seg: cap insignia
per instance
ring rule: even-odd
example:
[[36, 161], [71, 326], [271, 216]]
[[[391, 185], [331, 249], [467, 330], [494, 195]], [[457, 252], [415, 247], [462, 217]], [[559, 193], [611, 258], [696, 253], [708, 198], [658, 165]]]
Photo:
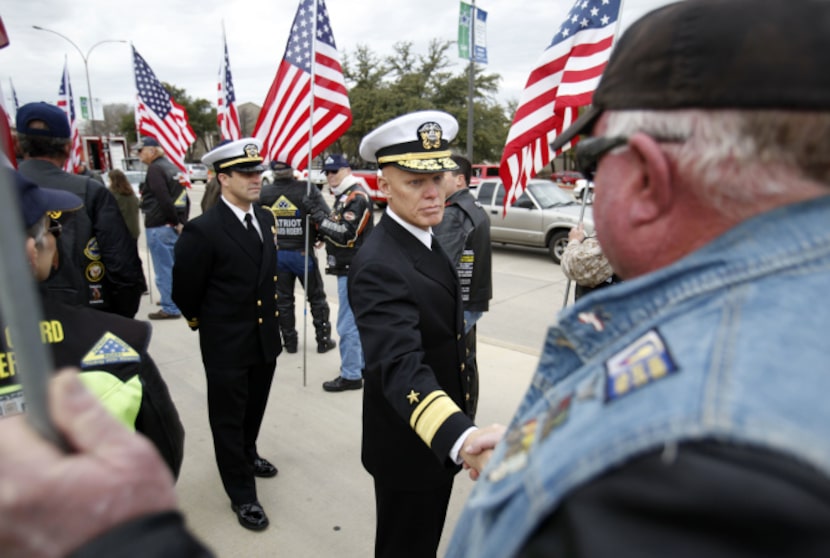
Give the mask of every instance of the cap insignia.
[[256, 158], [254, 157], [259, 157], [259, 153], [258, 148], [255, 144], [247, 144], [244, 148], [245, 153], [247, 157]]
[[433, 149], [437, 149], [441, 147], [442, 129], [438, 123], [434, 122], [426, 122], [419, 127], [417, 131], [419, 139], [422, 143], [424, 149], [428, 150]]

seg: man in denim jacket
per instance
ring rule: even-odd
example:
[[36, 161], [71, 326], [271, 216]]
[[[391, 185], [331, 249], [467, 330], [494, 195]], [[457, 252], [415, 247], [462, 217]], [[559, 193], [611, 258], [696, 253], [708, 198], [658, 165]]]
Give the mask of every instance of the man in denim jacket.
[[[819, 0], [688, 0], [656, 10], [632, 25], [619, 41], [593, 98], [594, 105], [550, 147], [556, 149], [582, 132], [591, 136], [577, 144], [576, 157], [580, 170], [595, 182], [594, 214], [599, 240], [615, 272], [626, 281], [615, 288], [591, 293], [563, 311], [548, 335], [536, 374], [502, 441], [496, 446], [458, 522], [447, 556], [492, 557], [519, 556], [830, 556], [830, 406], [825, 399], [830, 385], [830, 299], [830, 79], [825, 56], [830, 50], [830, 3]], [[491, 451], [483, 444], [467, 451]]]

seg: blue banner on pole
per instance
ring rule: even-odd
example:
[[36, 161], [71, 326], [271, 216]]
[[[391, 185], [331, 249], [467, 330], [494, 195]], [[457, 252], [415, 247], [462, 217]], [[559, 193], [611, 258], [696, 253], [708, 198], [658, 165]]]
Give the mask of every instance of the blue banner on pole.
[[487, 64], [486, 29], [487, 12], [476, 7], [475, 22], [475, 36], [474, 53], [475, 63]]

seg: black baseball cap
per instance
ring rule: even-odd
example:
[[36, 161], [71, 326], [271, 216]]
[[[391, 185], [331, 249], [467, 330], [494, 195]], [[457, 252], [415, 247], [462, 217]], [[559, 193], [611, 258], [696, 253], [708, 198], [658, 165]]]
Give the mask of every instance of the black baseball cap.
[[[66, 113], [60, 107], [44, 102], [31, 102], [20, 107], [16, 115], [16, 128], [18, 133], [28, 135], [50, 137], [66, 139], [71, 137], [70, 124]], [[40, 125], [33, 127], [32, 125], [36, 120]]]
[[741, 109], [830, 110], [830, 75], [827, 58], [830, 48], [830, 2], [822, 0], [686, 0], [650, 12], [632, 24], [619, 39], [593, 97], [593, 104], [550, 145], [555, 151], [581, 133], [589, 133], [604, 110]]

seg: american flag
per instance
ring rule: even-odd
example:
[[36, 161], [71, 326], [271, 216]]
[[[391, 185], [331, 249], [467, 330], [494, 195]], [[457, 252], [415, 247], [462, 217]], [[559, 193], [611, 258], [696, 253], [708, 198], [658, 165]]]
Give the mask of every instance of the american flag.
[[17, 163], [13, 148], [11, 129], [14, 125], [11, 115], [7, 110], [5, 104], [5, 95], [2, 90], [2, 86], [0, 84], [0, 166], [12, 166], [17, 169]]
[[66, 114], [70, 124], [71, 142], [71, 147], [69, 155], [64, 165], [64, 171], [72, 173], [79, 173], [83, 158], [83, 151], [79, 133], [74, 104], [74, 99], [66, 61], [62, 76], [58, 96], [57, 106], [61, 108]]
[[[352, 121], [350, 106], [337, 50], [324, 0], [307, 0], [301, 0], [291, 30], [285, 52], [254, 129], [254, 136], [262, 141], [264, 154], [267, 159], [286, 162], [299, 171], [307, 167], [310, 152], [313, 159], [347, 130]], [[314, 79], [313, 94], [313, 114], [311, 113], [312, 99], [312, 74]], [[318, 5], [315, 18], [314, 4]]]
[[499, 173], [506, 187], [505, 207], [509, 206], [522, 193], [528, 180], [551, 161], [556, 154], [551, 152], [549, 145], [560, 132], [576, 119], [578, 107], [590, 104], [592, 97], [609, 57], [614, 38], [621, 0], [576, 0], [569, 13], [531, 73], [524, 90], [509, 133], [501, 160]]
[[[5, 96], [0, 85], [0, 165], [10, 165], [17, 169], [17, 164], [12, 144], [11, 128], [14, 124], [5, 106]], [[0, 49], [9, 45], [9, 39], [1, 16], [0, 19]]]
[[236, 100], [229, 61], [227, 44], [225, 39], [224, 44], [224, 60], [219, 72], [218, 89], [217, 117], [222, 139], [239, 140], [241, 135], [239, 120], [236, 104]]
[[169, 160], [173, 163], [187, 176], [184, 160], [187, 148], [195, 142], [195, 135], [188, 122], [188, 117], [184, 108], [175, 102], [159, 81], [145, 61], [133, 46], [135, 76], [137, 89], [136, 123], [139, 135], [153, 137], [159, 142]]

